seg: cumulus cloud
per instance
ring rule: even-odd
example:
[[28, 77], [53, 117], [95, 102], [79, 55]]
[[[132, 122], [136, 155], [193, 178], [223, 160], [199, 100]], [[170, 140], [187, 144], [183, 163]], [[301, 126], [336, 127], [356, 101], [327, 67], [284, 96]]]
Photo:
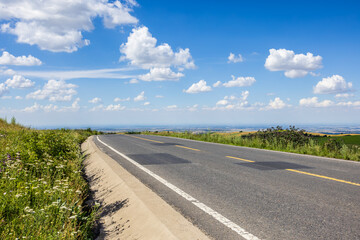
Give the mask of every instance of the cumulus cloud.
[[242, 91], [240, 98], [233, 95], [229, 96], [225, 96], [224, 98], [220, 100], [216, 103], [216, 107], [215, 107], [210, 110], [223, 110], [242, 109], [248, 108], [251, 106], [250, 105], [247, 100], [247, 99], [249, 96], [249, 91]]
[[116, 105], [111, 104], [107, 106], [103, 109], [106, 111], [120, 111], [125, 109], [127, 107], [120, 105], [122, 104], [118, 104]]
[[228, 87], [239, 87], [250, 86], [256, 82], [255, 78], [253, 77], [240, 77], [236, 78], [233, 74], [232, 76], [232, 80], [223, 84], [223, 86]]
[[9, 76], [13, 75], [16, 75], [16, 72], [12, 69], [6, 69], [0, 68], [0, 74], [5, 75], [11, 75]]
[[143, 90], [139, 95], [134, 98], [135, 103], [136, 102], [140, 101], [144, 101], [146, 99], [145, 94], [145, 93]]
[[188, 48], [184, 49], [180, 48], [178, 52], [174, 52], [170, 46], [166, 43], [157, 46], [157, 39], [152, 36], [147, 27], [143, 26], [144, 27], [138, 27], [133, 29], [128, 38], [126, 43], [122, 44], [120, 47], [120, 51], [123, 55], [119, 60], [128, 60], [133, 65], [144, 69], [161, 68], [168, 68], [172, 66], [190, 69], [195, 67], [192, 57]]
[[8, 88], [6, 84], [4, 83], [0, 83], [0, 96], [1, 96], [6, 93], [8, 92]]
[[60, 107], [56, 105], [52, 104], [45, 105], [41, 105], [37, 103], [35, 103], [31, 106], [30, 107], [26, 107], [19, 111], [30, 113], [42, 110], [42, 111], [47, 112], [55, 112], [53, 111], [62, 112], [77, 112], [80, 108], [79, 104], [80, 98], [77, 98], [70, 106], [66, 106]]
[[62, 80], [56, 81], [58, 80], [49, 80], [44, 86], [41, 90], [38, 90], [27, 95], [26, 98], [29, 99], [34, 99], [41, 100], [48, 99], [51, 101], [71, 101], [72, 97], [73, 96], [77, 94], [77, 91], [74, 89], [78, 86], [77, 85], [71, 84], [69, 84]]
[[39, 104], [35, 103], [33, 104], [35, 105], [28, 107], [26, 107], [20, 111], [28, 112], [29, 113], [34, 112], [40, 109], [41, 106]]
[[324, 78], [319, 82], [317, 84], [314, 88], [314, 93], [317, 94], [332, 94], [345, 92], [350, 91], [352, 87], [352, 83], [351, 82], [347, 83], [343, 77], [339, 75], [333, 75], [333, 76], [325, 78]]
[[28, 79], [27, 79], [20, 75], [14, 75], [12, 79], [7, 79], [5, 83], [8, 87], [15, 88], [30, 88], [34, 86], [35, 84], [36, 83], [32, 81]]
[[322, 56], [315, 56], [311, 53], [307, 53], [306, 55], [302, 54], [295, 54], [294, 51], [283, 49], [269, 49], [270, 54], [267, 58], [265, 64], [265, 68], [271, 71], [284, 71], [285, 76], [289, 78], [294, 78], [303, 77], [307, 75], [311, 71], [313, 71], [322, 67]]
[[59, 109], [61, 110], [58, 111], [66, 112], [71, 111], [71, 112], [75, 112], [79, 110], [80, 108], [79, 101], [80, 103], [80, 98], [76, 98], [74, 102], [73, 102], [71, 106], [67, 107], [66, 106]]
[[118, 97], [114, 99], [114, 102], [121, 102], [130, 101], [130, 97], [122, 99], [123, 98], [118, 98]]
[[65, 2], [56, 0], [26, 0], [16, 1], [0, 0], [0, 19], [4, 22], [1, 26], [1, 31], [12, 34], [17, 35], [17, 42], [33, 45], [37, 45], [43, 50], [47, 50], [55, 52], [72, 52], [83, 46], [89, 45], [90, 41], [83, 38], [82, 31], [90, 31], [94, 28], [93, 21], [96, 17], [101, 17], [106, 28], [111, 28], [125, 24], [134, 24], [139, 21], [130, 14], [132, 6], [136, 4], [134, 0], [129, 0], [122, 3], [118, 0], [110, 2], [106, 0], [82, 0]]
[[299, 104], [300, 106], [307, 107], [329, 107], [334, 105], [334, 104], [331, 100], [327, 100], [319, 101], [317, 97], [313, 97], [311, 98], [306, 98], [300, 99]]
[[142, 105], [146, 106], [150, 105], [150, 102], [146, 102]]
[[0, 65], [11, 65], [26, 66], [30, 66], [41, 65], [42, 63], [40, 60], [30, 55], [26, 56], [22, 56], [16, 57], [10, 54], [9, 52], [5, 51], [4, 51], [0, 57]]
[[288, 106], [287, 104], [278, 97], [277, 96], [274, 100], [270, 100], [270, 101], [267, 107], [267, 110], [276, 109], [274, 110], [281, 109]]
[[206, 81], [202, 80], [201, 80], [197, 83], [195, 83], [190, 86], [187, 90], [182, 90], [187, 93], [192, 93], [207, 92], [212, 90], [210, 86], [207, 86], [207, 85]]
[[139, 79], [145, 81], [177, 81], [182, 77], [185, 75], [179, 72], [180, 73], [176, 73], [174, 72], [169, 68], [152, 68], [149, 73], [142, 75], [139, 76]]
[[230, 53], [229, 57], [228, 58], [228, 63], [234, 63], [243, 62], [244, 60], [241, 54], [238, 54], [238, 56], [234, 55], [236, 54]]
[[16, 96], [15, 99], [18, 100], [22, 100], [24, 98], [20, 96]]
[[90, 102], [88, 103], [97, 104], [102, 102], [102, 99], [97, 97], [94, 98], [88, 101]]

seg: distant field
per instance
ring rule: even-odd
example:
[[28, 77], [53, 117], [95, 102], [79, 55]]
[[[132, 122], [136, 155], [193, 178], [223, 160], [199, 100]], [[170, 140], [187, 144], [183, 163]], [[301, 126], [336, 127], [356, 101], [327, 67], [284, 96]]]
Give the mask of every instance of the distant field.
[[[343, 141], [344, 144], [351, 145], [359, 145], [360, 147], [360, 134], [344, 134], [332, 135], [319, 133], [307, 132], [307, 134], [312, 135], [314, 136], [314, 140], [315, 139], [322, 143], [327, 141], [328, 139], [332, 138], [338, 140]], [[243, 136], [249, 134], [255, 133], [257, 131], [254, 131], [250, 132], [240, 132], [222, 133], [218, 133], [219, 135], [226, 136]]]
[[328, 134], [328, 138], [331, 138], [339, 140], [344, 142], [345, 144], [350, 145], [360, 145], [360, 134], [354, 134], [350, 135], [333, 135], [329, 136]]
[[287, 130], [279, 126], [254, 132], [232, 132], [228, 133], [216, 132], [193, 132], [187, 131], [183, 132], [173, 131], [156, 131], [152, 132], [148, 131], [142, 132], [128, 132], [128, 134], [146, 134], [167, 136], [184, 138], [202, 141], [213, 142], [232, 145], [266, 149], [321, 156], [359, 161], [360, 161], [360, 134], [334, 135], [305, 132], [306, 131], [290, 126]]

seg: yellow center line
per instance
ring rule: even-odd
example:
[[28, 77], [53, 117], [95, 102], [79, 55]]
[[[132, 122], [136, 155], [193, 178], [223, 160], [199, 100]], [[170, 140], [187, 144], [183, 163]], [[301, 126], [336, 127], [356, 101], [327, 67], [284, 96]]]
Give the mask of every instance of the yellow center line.
[[335, 181], [349, 184], [357, 186], [360, 186], [360, 184], [358, 183], [356, 183], [344, 180], [333, 178], [321, 175], [305, 172], [297, 170], [291, 169], [287, 169], [285, 170], [290, 171], [298, 173], [312, 176], [321, 178]]
[[179, 145], [174, 145], [177, 147], [191, 150], [195, 151], [199, 151], [201, 150], [192, 148]]
[[163, 143], [165, 142], [155, 141], [157, 140], [152, 140], [144, 138], [134, 136], [130, 136], [132, 137], [147, 141], [158, 143]]
[[255, 162], [255, 161], [244, 159], [236, 157], [228, 156], [225, 157], [230, 158], [243, 161], [248, 162]]

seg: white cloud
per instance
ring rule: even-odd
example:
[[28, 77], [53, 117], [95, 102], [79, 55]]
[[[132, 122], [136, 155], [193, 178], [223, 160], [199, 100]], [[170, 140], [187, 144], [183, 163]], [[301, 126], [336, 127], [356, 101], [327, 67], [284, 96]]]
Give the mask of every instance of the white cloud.
[[218, 105], [227, 105], [229, 103], [228, 100], [224, 99], [220, 100], [215, 104]]
[[195, 83], [190, 86], [187, 90], [182, 90], [187, 93], [192, 93], [207, 92], [212, 90], [210, 86], [207, 86], [207, 85], [206, 81], [202, 80], [201, 80], [197, 83]]
[[155, 98], [164, 98], [164, 96], [160, 95], [156, 95]]
[[288, 106], [285, 102], [284, 102], [278, 97], [277, 96], [274, 100], [270, 100], [270, 101], [267, 107], [267, 110], [274, 109], [281, 109]]
[[75, 89], [78, 86], [73, 84], [68, 84], [64, 81], [62, 80], [58, 81], [54, 80], [50, 80], [44, 85], [43, 89], [39, 90], [36, 91], [31, 93], [26, 96], [27, 99], [34, 99], [41, 100], [48, 99], [51, 101], [71, 101], [73, 95], [76, 95], [77, 93]]
[[82, 0], [65, 2], [56, 0], [28, 0], [16, 1], [0, 0], [0, 20], [7, 22], [1, 25], [2, 32], [13, 34], [17, 36], [17, 42], [33, 45], [37, 45], [43, 50], [47, 50], [55, 52], [72, 52], [83, 46], [89, 45], [90, 41], [82, 38], [82, 31], [91, 31], [94, 27], [92, 21], [97, 17], [101, 17], [106, 28], [112, 28], [119, 25], [126, 24], [134, 24], [138, 22], [136, 18], [130, 15], [131, 7], [133, 1], [127, 1], [127, 4], [123, 4], [119, 1], [110, 2], [103, 0]]
[[106, 111], [120, 111], [125, 109], [126, 108], [125, 106], [121, 106], [121, 104], [118, 104], [116, 105], [111, 104], [107, 106], [103, 109]]
[[58, 109], [58, 106], [51, 104], [45, 106], [41, 106], [41, 110], [42, 109], [46, 112], [50, 112], [59, 110]]
[[317, 94], [332, 94], [345, 92], [350, 91], [352, 87], [352, 83], [351, 82], [347, 83], [343, 77], [339, 75], [333, 75], [333, 76], [326, 78], [324, 78], [320, 81], [317, 84], [314, 88], [314, 93]]
[[41, 78], [46, 79], [57, 79], [66, 80], [70, 79], [89, 78], [96, 79], [100, 78], [115, 79], [128, 79], [136, 77], [132, 75], [123, 74], [122, 72], [129, 70], [129, 68], [114, 68], [112, 69], [99, 69], [67, 71], [18, 71], [19, 74], [26, 76]]
[[18, 100], [22, 100], [24, 98], [20, 96], [16, 96], [15, 99]]
[[354, 107], [360, 107], [360, 101], [354, 101], [356, 102], [349, 101], [347, 102], [340, 102], [335, 105], [341, 106]]
[[311, 53], [307, 53], [306, 55], [302, 54], [295, 54], [294, 51], [283, 49], [269, 49], [270, 54], [267, 58], [265, 64], [265, 68], [271, 71], [285, 71], [285, 76], [289, 78], [294, 78], [303, 77], [311, 71], [313, 71], [322, 67], [322, 56], [315, 56]]
[[28, 107], [27, 107], [21, 110], [22, 111], [30, 113], [34, 112], [40, 109], [40, 105], [36, 103], [33, 104], [35, 105]]
[[348, 98], [354, 96], [354, 94], [344, 93], [338, 93], [340, 94], [336, 94], [335, 97], [336, 98]]
[[69, 111], [73, 112], [77, 112], [80, 108], [79, 104], [80, 98], [77, 98], [72, 104], [71, 106], [66, 106], [60, 107], [56, 105], [52, 104], [45, 105], [41, 105], [37, 103], [34, 103], [34, 105], [25, 108], [19, 111], [21, 111], [30, 113], [35, 112], [41, 110], [45, 112], [55, 112], [53, 111], [62, 112], [69, 112]]
[[1, 99], [8, 100], [12, 99], [12, 96], [2, 96]]
[[173, 66], [190, 69], [196, 67], [192, 59], [190, 52], [188, 48], [184, 49], [180, 48], [179, 51], [174, 53], [171, 47], [166, 43], [156, 46], [158, 40], [152, 36], [147, 27], [143, 26], [143, 27], [134, 28], [130, 34], [126, 43], [120, 46], [120, 51], [123, 55], [119, 60], [129, 60], [132, 65], [145, 69], [158, 68], [168, 68]]
[[3, 94], [8, 92], [8, 88], [6, 84], [4, 83], [0, 83], [0, 96], [4, 95]]
[[241, 109], [250, 108], [250, 106], [247, 100], [247, 99], [249, 96], [249, 91], [242, 91], [240, 98], [233, 95], [229, 96], [225, 96], [222, 100], [220, 100], [216, 103], [216, 107], [215, 107], [210, 110], [224, 110]]
[[228, 63], [234, 63], [243, 62], [244, 60], [241, 54], [238, 54], [238, 56], [234, 56], [236, 55], [232, 53], [231, 52], [228, 58]]
[[250, 86], [256, 82], [255, 78], [253, 77], [241, 77], [235, 78], [234, 74], [233, 76], [232, 74], [232, 80], [223, 84], [223, 86], [228, 87], [239, 87]]
[[140, 101], [144, 101], [146, 98], [144, 94], [146, 93], [143, 91], [139, 94], [139, 95], [134, 98], [135, 103], [136, 102]]
[[177, 105], [170, 105], [165, 108], [167, 110], [173, 110], [177, 109]]
[[180, 73], [176, 73], [174, 72], [169, 68], [151, 68], [149, 73], [142, 75], [139, 76], [139, 79], [145, 81], [178, 81], [182, 76], [183, 78], [184, 74], [179, 72]]
[[150, 102], [146, 102], [142, 105], [146, 106], [150, 105]]
[[102, 102], [102, 99], [97, 97], [94, 98], [90, 100], [89, 99], [89, 103], [97, 104]]
[[100, 110], [104, 110], [104, 105], [100, 104], [101, 105], [95, 106], [88, 111], [92, 112]]
[[32, 81], [28, 79], [27, 79], [20, 75], [14, 75], [12, 79], [7, 79], [5, 83], [8, 87], [15, 88], [30, 88], [34, 86], [35, 84], [36, 83]]
[[9, 52], [5, 51], [4, 51], [0, 57], [0, 65], [9, 65], [28, 66], [41, 65], [42, 63], [40, 60], [30, 55], [26, 56], [22, 56], [16, 57], [10, 54]]
[[9, 76], [14, 75], [16, 75], [16, 72], [14, 70], [10, 69], [7, 69], [3, 70], [5, 69], [0, 69], [0, 74], [5, 75], [11, 75]]
[[58, 111], [63, 112], [76, 112], [80, 110], [80, 104], [79, 106], [80, 98], [76, 98], [72, 104], [71, 106], [66, 106], [59, 109]]
[[335, 104], [331, 101], [329, 100], [324, 100], [320, 102], [319, 102], [317, 97], [313, 97], [311, 98], [306, 98], [300, 99], [299, 104], [300, 106], [309, 107], [329, 107], [334, 105]]
[[200, 105], [197, 104], [192, 105], [194, 106], [187, 107], [187, 110], [193, 112], [198, 110], [198, 106]]
[[217, 82], [213, 84], [213, 87], [217, 87], [221, 86], [222, 82], [221, 81], [217, 81]]
[[132, 84], [136, 84], [140, 82], [136, 79], [134, 78], [130, 80], [129, 83]]
[[121, 102], [130, 101], [130, 97], [122, 99], [117, 97], [117, 98], [114, 99], [114, 102]]

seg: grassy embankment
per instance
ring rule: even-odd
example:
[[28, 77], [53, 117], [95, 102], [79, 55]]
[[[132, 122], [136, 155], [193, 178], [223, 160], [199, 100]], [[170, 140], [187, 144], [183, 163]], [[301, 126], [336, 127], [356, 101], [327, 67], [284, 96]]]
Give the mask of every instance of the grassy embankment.
[[190, 139], [211, 142], [241, 146], [242, 146], [289, 152], [305, 154], [351, 160], [360, 161], [360, 135], [330, 136], [317, 136], [307, 133], [303, 130], [297, 129], [295, 127], [291, 127], [288, 129], [282, 129], [281, 127], [271, 128], [266, 130], [249, 133], [218, 133], [212, 132], [206, 133], [176, 132], [167, 131], [161, 132], [142, 132], [142, 134], [169, 136]]
[[80, 144], [89, 136], [98, 133], [90, 130], [35, 130], [24, 127], [15, 123], [15, 118], [10, 125], [4, 120], [0, 118], [0, 239], [92, 239], [92, 228], [95, 221], [97, 206], [87, 206], [83, 203], [89, 194], [88, 186], [82, 174], [82, 165], [83, 157], [80, 151]]

